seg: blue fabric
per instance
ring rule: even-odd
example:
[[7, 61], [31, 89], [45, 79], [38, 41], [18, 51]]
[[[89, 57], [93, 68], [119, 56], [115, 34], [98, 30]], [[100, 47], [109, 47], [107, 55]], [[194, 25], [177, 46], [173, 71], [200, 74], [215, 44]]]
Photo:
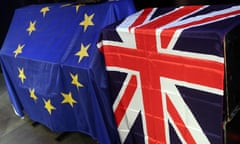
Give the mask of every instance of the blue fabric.
[[33, 5], [17, 9], [12, 20], [11, 25], [0, 52], [1, 64], [10, 99], [16, 113], [22, 118], [25, 113], [33, 120], [39, 122], [45, 125], [53, 131], [61, 132], [68, 131], [79, 131], [90, 135], [101, 144], [114, 144], [119, 143], [119, 139], [109, 98], [108, 82], [105, 69], [104, 61], [96, 46], [99, 34], [102, 28], [114, 22], [118, 21], [135, 12], [135, 8], [131, 0], [120, 0], [114, 1], [82, 6], [71, 3], [64, 3], [37, 5]]

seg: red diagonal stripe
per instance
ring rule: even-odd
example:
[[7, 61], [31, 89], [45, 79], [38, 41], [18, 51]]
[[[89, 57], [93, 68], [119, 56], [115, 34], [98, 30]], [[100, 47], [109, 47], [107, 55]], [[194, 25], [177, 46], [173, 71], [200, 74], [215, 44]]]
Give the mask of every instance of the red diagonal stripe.
[[145, 21], [148, 16], [152, 11], [152, 8], [147, 8], [149, 9], [143, 9], [143, 11], [139, 17], [138, 15], [138, 17], [134, 22], [129, 28], [130, 29], [133, 27], [140, 25]]
[[118, 127], [121, 121], [122, 121], [123, 117], [126, 112], [127, 108], [129, 105], [133, 96], [134, 96], [134, 92], [136, 91], [137, 83], [136, 76], [132, 76], [128, 84], [123, 96], [122, 97], [114, 113], [117, 125]]
[[[104, 54], [107, 66], [121, 67], [124, 68], [138, 71], [140, 72], [142, 92], [146, 119], [147, 131], [148, 129], [149, 144], [154, 144], [157, 142], [165, 142], [165, 131], [159, 131], [156, 129], [164, 128], [164, 121], [162, 105], [160, 84], [159, 80], [161, 76], [179, 80], [211, 87], [214, 88], [223, 89], [223, 84], [224, 64], [205, 60], [183, 57], [179, 56], [155, 53], [151, 52], [147, 53], [141, 49], [130, 49], [118, 47], [110, 46], [104, 46]], [[127, 107], [124, 108], [122, 115], [123, 115]], [[116, 121], [120, 122], [121, 118]], [[115, 51], [108, 50], [110, 49]]]
[[[205, 6], [189, 6], [187, 7], [182, 7], [178, 8], [174, 11], [162, 16], [156, 19], [151, 21], [152, 22], [147, 23], [142, 26], [138, 27], [135, 31], [136, 31], [136, 36], [140, 38], [135, 39], [141, 41], [142, 41], [141, 35], [148, 36], [144, 38], [146, 38], [150, 36], [150, 37], [154, 37], [154, 39], [156, 38], [155, 35], [156, 28], [159, 28], [165, 25], [173, 22], [184, 17], [189, 14], [196, 12], [194, 11], [199, 11], [200, 9], [204, 7]], [[165, 32], [162, 41], [161, 40], [163, 48], [165, 48], [169, 43], [173, 36], [174, 32], [168, 33], [170, 32]], [[146, 41], [150, 42], [149, 38]], [[168, 35], [166, 37], [166, 33], [170, 35]], [[146, 16], [143, 17], [146, 18]], [[137, 44], [139, 43], [137, 42], [136, 42]], [[156, 40], [152, 41], [153, 42]]]
[[184, 123], [176, 109], [173, 104], [169, 98], [168, 94], [166, 97], [167, 104], [167, 108], [168, 112], [171, 116], [175, 124], [182, 135], [182, 136], [186, 142], [188, 144], [196, 144], [196, 143], [190, 132]]
[[216, 21], [230, 16], [235, 16], [240, 15], [240, 10], [238, 10], [230, 12], [217, 15], [208, 17], [206, 18], [194, 21], [184, 24], [173, 27], [170, 29], [180, 29], [188, 27], [193, 27], [191, 26], [199, 25], [212, 22], [212, 21]]
[[184, 28], [196, 26], [209, 23], [213, 21], [217, 21], [224, 18], [231, 16], [238, 15], [240, 14], [240, 10], [236, 10], [236, 11], [231, 12], [217, 15], [208, 17], [206, 18], [194, 21], [180, 25], [166, 29], [165, 29], [161, 32], [161, 36], [160, 36], [161, 38], [162, 48], [167, 48], [171, 39], [172, 39], [175, 32], [179, 29], [184, 29]]
[[[146, 122], [149, 144], [162, 143], [166, 143], [166, 135], [165, 131], [159, 131], [160, 128], [165, 129], [164, 121], [167, 119], [164, 116], [161, 92], [160, 77], [164, 77], [201, 85], [223, 90], [224, 82], [224, 63], [196, 58], [166, 54], [157, 53], [156, 42], [156, 28], [157, 28], [182, 18], [189, 14], [199, 10], [203, 6], [196, 6], [189, 9], [184, 9], [184, 7], [160, 17], [142, 26], [135, 29], [135, 36], [137, 47], [137, 49], [131, 49], [105, 45], [103, 48], [106, 64], [108, 66], [119, 67], [139, 71], [140, 81], [142, 92]], [[181, 134], [187, 142], [191, 144], [195, 142], [189, 130], [182, 124], [184, 124], [171, 101], [167, 98], [167, 105], [174, 122], [177, 126]], [[115, 115], [120, 115], [117, 121], [120, 123], [133, 96], [127, 96], [123, 96], [122, 101], [124, 101], [128, 104], [122, 105], [121, 101], [119, 106], [116, 111]], [[131, 26], [134, 27], [140, 25], [148, 17], [145, 15], [139, 19]], [[169, 33], [170, 37], [167, 41], [166, 38], [162, 39], [167, 45], [171, 39], [175, 31], [181, 27], [177, 27]], [[208, 22], [206, 21], [199, 21], [199, 23], [193, 23], [189, 22], [189, 24], [199, 24]], [[215, 17], [213, 19], [220, 19], [224, 17]], [[151, 12], [149, 11], [145, 11], [146, 14]], [[182, 25], [186, 27], [191, 25]]]
[[205, 6], [192, 6], [184, 7], [185, 6], [178, 8], [174, 11], [171, 11], [171, 12], [164, 15], [144, 25], [139, 28], [144, 29], [151, 29], [155, 30], [155, 29], [170, 23], [177, 20], [178, 19], [179, 19], [186, 16], [187, 15], [195, 12], [196, 11], [197, 11], [204, 7]]

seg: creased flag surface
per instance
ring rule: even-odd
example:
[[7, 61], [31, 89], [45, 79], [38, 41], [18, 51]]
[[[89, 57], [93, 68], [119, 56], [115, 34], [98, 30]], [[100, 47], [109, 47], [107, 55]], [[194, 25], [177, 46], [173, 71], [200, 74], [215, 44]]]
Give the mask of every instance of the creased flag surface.
[[135, 12], [135, 8], [131, 0], [118, 0], [116, 1], [109, 1], [101, 3], [88, 5], [80, 5], [76, 3], [63, 3], [32, 5], [17, 9], [12, 20], [7, 36], [0, 52], [2, 69], [9, 94], [9, 97], [16, 114], [22, 117], [26, 114], [33, 120], [42, 123], [54, 131], [62, 132], [67, 131], [80, 131], [88, 134], [102, 144], [108, 144], [119, 143], [118, 135], [113, 117], [113, 113], [109, 101], [109, 93], [108, 84], [105, 67], [102, 57], [96, 46], [99, 35], [101, 29], [108, 25], [120, 20]]
[[129, 16], [121, 22], [109, 26], [102, 31], [98, 45], [104, 56], [111, 84], [112, 101], [112, 105], [122, 144], [128, 144], [132, 143], [137, 144], [177, 144], [181, 143], [186, 144], [219, 144], [223, 143], [224, 100], [224, 37], [229, 31], [240, 24], [240, 6], [228, 5], [201, 5], [197, 6], [188, 6], [164, 8], [150, 8], [144, 9]]

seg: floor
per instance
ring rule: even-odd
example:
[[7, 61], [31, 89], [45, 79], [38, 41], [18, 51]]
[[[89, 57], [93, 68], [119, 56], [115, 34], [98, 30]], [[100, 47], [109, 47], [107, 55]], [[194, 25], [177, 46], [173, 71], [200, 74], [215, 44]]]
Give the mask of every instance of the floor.
[[[37, 124], [27, 118], [21, 119], [15, 115], [11, 107], [3, 78], [0, 72], [0, 99], [1, 97], [0, 104], [0, 144], [20, 144], [18, 143], [27, 144], [96, 144], [97, 142], [92, 139], [87, 135], [80, 133], [53, 133], [47, 128], [40, 124]], [[227, 126], [227, 140], [226, 144], [240, 144], [240, 114], [237, 114], [235, 118]]]

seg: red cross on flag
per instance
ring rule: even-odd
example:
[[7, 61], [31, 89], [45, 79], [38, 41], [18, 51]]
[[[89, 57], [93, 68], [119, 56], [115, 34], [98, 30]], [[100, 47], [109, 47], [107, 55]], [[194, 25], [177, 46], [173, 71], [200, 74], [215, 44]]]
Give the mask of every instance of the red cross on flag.
[[199, 144], [222, 143], [223, 131], [222, 127], [223, 117], [224, 72], [224, 45], [223, 41], [225, 34], [240, 22], [240, 6], [220, 5], [222, 6], [186, 6], [174, 8], [151, 8], [140, 11], [128, 17], [120, 23], [113, 24], [103, 30], [99, 44], [100, 49], [103, 53], [109, 74], [110, 85], [112, 90], [112, 104], [118, 129], [122, 143], [168, 144], [170, 143]]

